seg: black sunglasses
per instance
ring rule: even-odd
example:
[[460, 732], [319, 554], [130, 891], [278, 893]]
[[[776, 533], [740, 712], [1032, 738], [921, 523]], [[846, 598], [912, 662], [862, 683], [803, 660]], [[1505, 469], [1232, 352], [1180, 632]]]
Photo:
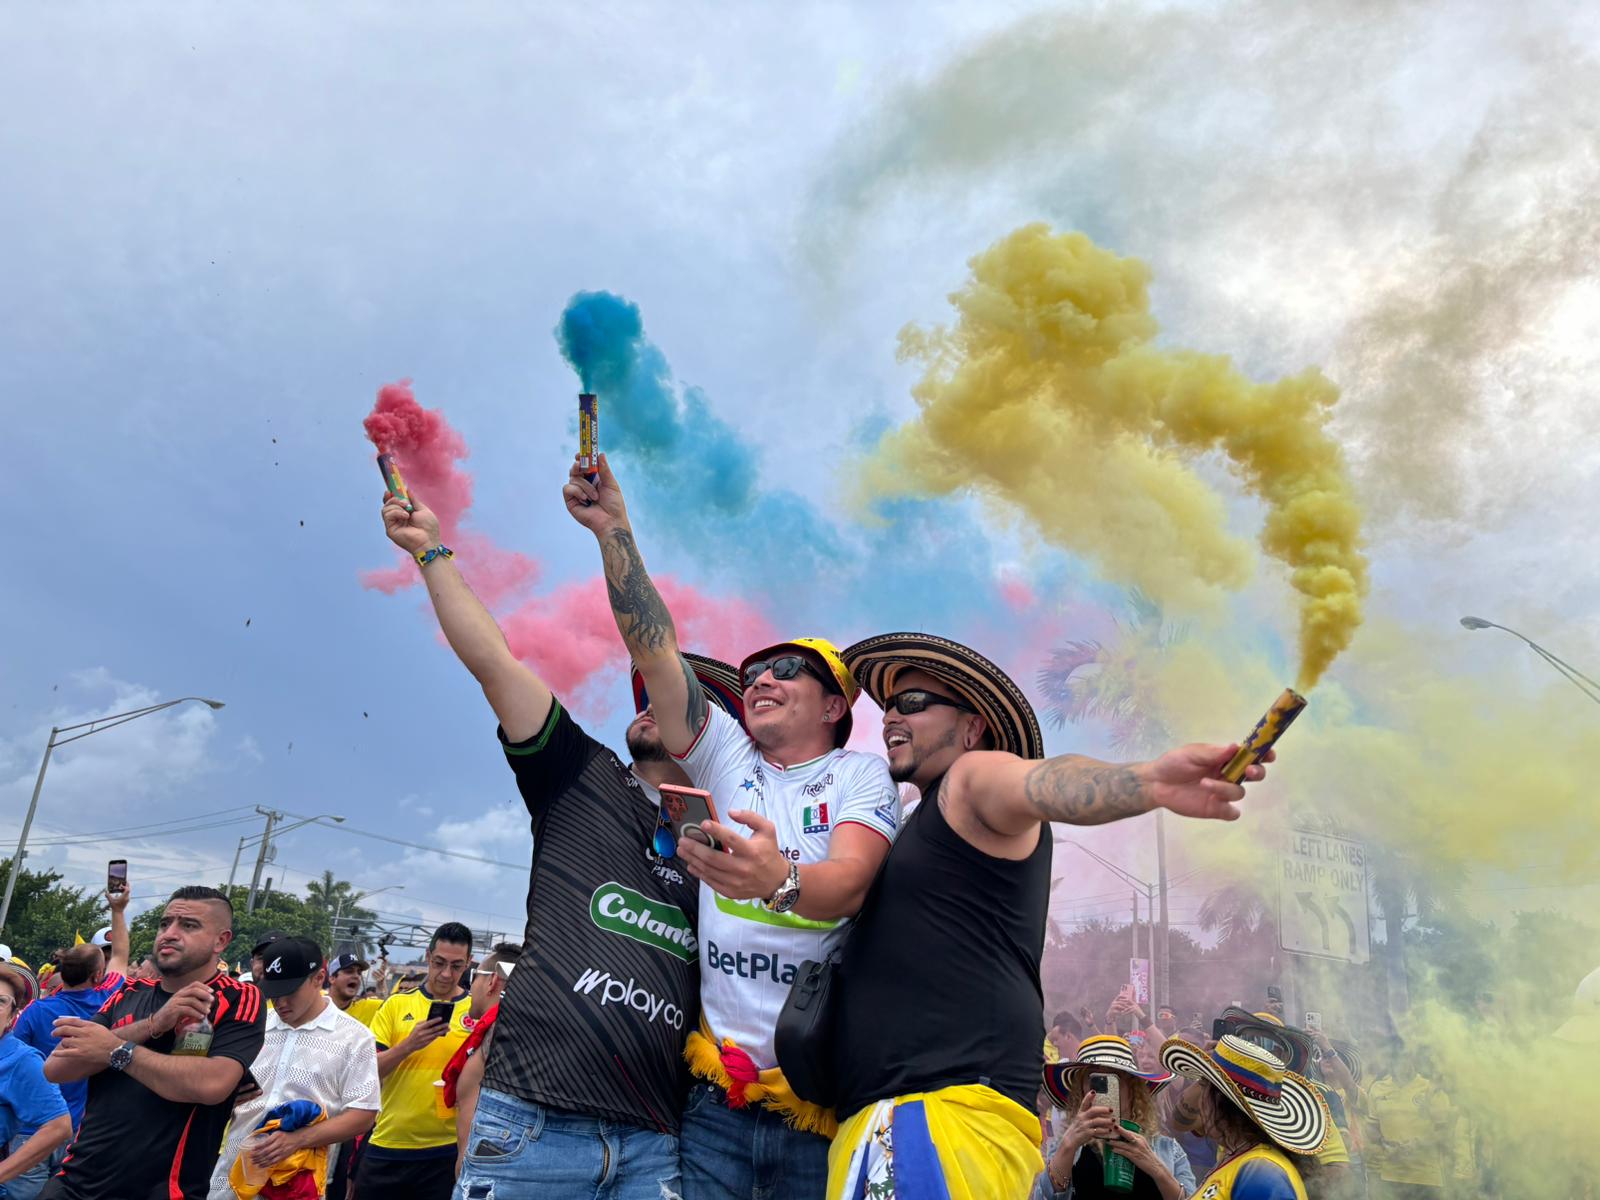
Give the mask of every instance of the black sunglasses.
[[785, 681], [795, 679], [802, 671], [811, 675], [826, 687], [837, 687], [836, 682], [826, 677], [801, 655], [789, 654], [770, 659], [749, 663], [743, 669], [743, 683], [745, 688], [752, 687], [758, 679], [770, 669], [775, 679]]
[[885, 703], [885, 712], [892, 709], [903, 715], [913, 715], [923, 712], [931, 705], [942, 705], [952, 707], [965, 712], [977, 714], [978, 710], [965, 701], [943, 697], [923, 690], [908, 689], [888, 698]]

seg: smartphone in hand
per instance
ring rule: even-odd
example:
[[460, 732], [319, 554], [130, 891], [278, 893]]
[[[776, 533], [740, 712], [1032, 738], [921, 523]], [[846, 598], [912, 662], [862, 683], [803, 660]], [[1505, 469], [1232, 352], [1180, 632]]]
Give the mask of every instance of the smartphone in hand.
[[456, 1005], [450, 1001], [435, 1000], [430, 1005], [427, 1020], [432, 1021], [444, 1021], [448, 1023], [451, 1019]]
[[663, 783], [659, 788], [660, 796], [657, 827], [654, 839], [654, 850], [663, 858], [674, 857], [678, 843], [684, 839], [693, 840], [720, 852], [726, 847], [702, 827], [705, 823], [719, 820], [711, 794], [705, 790]]
[[126, 892], [128, 885], [128, 878], [127, 861], [123, 859], [109, 860], [107, 876], [107, 892], [119, 893]]

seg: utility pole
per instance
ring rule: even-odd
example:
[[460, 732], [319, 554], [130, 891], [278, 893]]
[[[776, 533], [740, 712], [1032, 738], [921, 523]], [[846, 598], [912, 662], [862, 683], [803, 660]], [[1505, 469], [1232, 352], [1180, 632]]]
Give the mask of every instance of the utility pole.
[[1160, 941], [1157, 961], [1153, 966], [1156, 978], [1155, 994], [1156, 1006], [1171, 1005], [1170, 982], [1170, 936], [1164, 817], [1165, 810], [1158, 809], [1156, 815], [1156, 839], [1158, 872]]
[[262, 872], [270, 850], [270, 840], [274, 824], [282, 815], [273, 810], [262, 809], [258, 806], [256, 810], [266, 816], [266, 827], [259, 846], [246, 907], [246, 912], [253, 912], [256, 906]]

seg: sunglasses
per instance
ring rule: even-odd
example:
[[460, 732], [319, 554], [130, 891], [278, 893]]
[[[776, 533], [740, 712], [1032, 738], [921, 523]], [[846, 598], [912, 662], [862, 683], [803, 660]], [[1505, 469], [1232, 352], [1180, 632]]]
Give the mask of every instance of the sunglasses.
[[658, 809], [658, 819], [652, 840], [652, 848], [655, 855], [664, 860], [674, 857], [677, 852], [677, 840], [670, 826], [666, 812]]
[[825, 676], [800, 655], [788, 654], [765, 660], [750, 663], [743, 668], [743, 685], [748, 689], [769, 670], [778, 681], [786, 681], [794, 679], [802, 672], [809, 674], [823, 684], [825, 688], [837, 687], [836, 682]]
[[926, 691], [913, 689], [899, 692], [885, 701], [885, 711], [892, 709], [903, 715], [913, 715], [923, 712], [931, 705], [941, 705], [976, 714], [978, 710], [965, 701], [943, 697]]

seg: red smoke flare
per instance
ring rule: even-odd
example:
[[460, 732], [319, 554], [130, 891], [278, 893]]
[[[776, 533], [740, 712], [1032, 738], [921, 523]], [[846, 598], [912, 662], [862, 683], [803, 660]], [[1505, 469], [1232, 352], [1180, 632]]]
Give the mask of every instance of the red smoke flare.
[[[381, 387], [375, 406], [362, 425], [379, 450], [392, 453], [409, 492], [439, 516], [443, 541], [459, 552], [456, 561], [474, 590], [491, 610], [517, 605], [499, 619], [513, 653], [534, 668], [556, 692], [571, 700], [581, 697], [593, 713], [604, 705], [603, 681], [624, 669], [626, 658], [601, 578], [566, 584], [541, 597], [526, 596], [541, 575], [538, 562], [518, 552], [503, 549], [484, 534], [461, 527], [472, 506], [473, 480], [460, 464], [470, 453], [465, 441], [439, 410], [423, 408], [416, 400], [408, 380]], [[664, 577], [655, 582], [673, 615], [683, 647], [737, 662], [743, 655], [779, 639], [763, 617], [743, 599], [709, 597], [690, 586]], [[396, 567], [363, 572], [362, 586], [391, 593], [421, 582], [415, 563], [404, 557]]]

